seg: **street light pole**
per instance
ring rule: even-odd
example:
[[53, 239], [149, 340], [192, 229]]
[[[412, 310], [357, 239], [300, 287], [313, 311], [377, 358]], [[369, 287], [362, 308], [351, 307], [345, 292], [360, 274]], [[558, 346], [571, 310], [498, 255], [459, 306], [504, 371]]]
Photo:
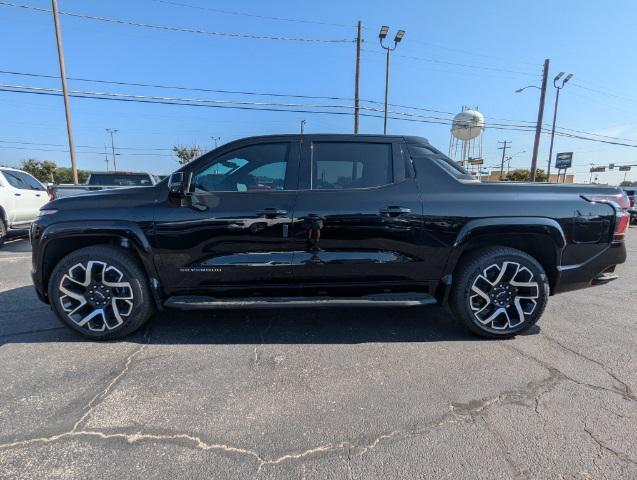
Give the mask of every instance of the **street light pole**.
[[557, 91], [556, 95], [553, 120], [550, 143], [548, 163], [547, 170], [547, 180], [550, 184], [550, 173], [554, 140], [555, 131], [556, 125], [556, 120], [558, 108], [560, 91], [564, 88], [565, 84], [573, 77], [573, 74], [568, 74], [562, 82], [561, 86], [557, 86], [557, 82], [564, 74], [564, 72], [560, 72], [553, 80], [553, 84]]
[[386, 50], [386, 69], [385, 88], [384, 111], [384, 128], [383, 132], [386, 136], [387, 132], [388, 108], [389, 78], [390, 64], [390, 52], [396, 49], [398, 44], [404, 36], [405, 32], [404, 30], [398, 30], [394, 40], [393, 46], [384, 46], [383, 41], [387, 36], [389, 30], [389, 26], [382, 26], [379, 33], [379, 38], [381, 47]]
[[118, 132], [118, 130], [116, 129], [107, 128], [106, 131], [110, 133], [111, 138], [111, 142], [113, 161], [113, 169], [116, 173], [117, 170], [116, 165], [116, 156], [114, 142], [114, 134]]

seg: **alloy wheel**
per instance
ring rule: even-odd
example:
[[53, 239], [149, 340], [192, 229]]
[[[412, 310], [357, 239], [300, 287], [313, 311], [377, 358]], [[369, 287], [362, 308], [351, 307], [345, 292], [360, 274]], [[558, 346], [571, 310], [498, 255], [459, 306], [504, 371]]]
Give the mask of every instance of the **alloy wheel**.
[[508, 330], [519, 326], [532, 314], [537, 306], [540, 290], [539, 284], [535, 281], [533, 273], [526, 267], [517, 262], [506, 261], [487, 266], [475, 279], [471, 287], [469, 299], [469, 304], [474, 317], [481, 325], [496, 330]]
[[125, 280], [125, 275], [118, 268], [101, 261], [90, 260], [85, 263], [78, 263], [68, 269], [62, 277], [59, 286], [60, 296], [59, 301], [62, 309], [68, 318], [77, 325], [94, 332], [102, 332], [115, 329], [122, 325], [133, 309], [133, 290], [130, 283]]

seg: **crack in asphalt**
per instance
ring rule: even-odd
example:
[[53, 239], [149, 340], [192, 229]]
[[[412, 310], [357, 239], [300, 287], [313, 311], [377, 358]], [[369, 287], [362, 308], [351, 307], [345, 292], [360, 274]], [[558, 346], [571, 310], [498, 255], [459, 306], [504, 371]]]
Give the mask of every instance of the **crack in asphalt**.
[[629, 385], [622, 380], [608, 367], [603, 363], [585, 355], [565, 345], [557, 339], [546, 334], [542, 334], [543, 337], [559, 346], [561, 348], [587, 361], [594, 363], [600, 367], [612, 378], [624, 388], [624, 395], [628, 400], [637, 401], [637, 397], [634, 393]]
[[588, 435], [597, 445], [600, 451], [605, 451], [611, 454], [616, 457], [620, 460], [627, 463], [631, 463], [637, 466], [637, 460], [633, 459], [624, 453], [616, 451], [611, 447], [606, 444], [596, 437], [588, 427], [584, 424], [584, 430]]
[[99, 403], [95, 403], [105, 398], [111, 390], [129, 370], [134, 358], [140, 354], [150, 344], [150, 328], [148, 328], [144, 334], [146, 342], [130, 354], [127, 357], [123, 368], [109, 383], [103, 390], [99, 392], [84, 406], [85, 412], [75, 423], [69, 433], [76, 432], [80, 425], [88, 418]]

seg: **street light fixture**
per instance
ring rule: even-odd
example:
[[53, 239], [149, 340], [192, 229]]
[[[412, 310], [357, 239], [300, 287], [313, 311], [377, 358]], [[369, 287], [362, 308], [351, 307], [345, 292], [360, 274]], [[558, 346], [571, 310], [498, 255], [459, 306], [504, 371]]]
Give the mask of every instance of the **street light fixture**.
[[523, 87], [516, 90], [515, 89], [515, 93], [520, 93], [525, 90], [529, 88], [535, 88], [539, 90], [541, 90], [541, 88], [535, 85], [529, 85], [524, 87]]
[[389, 76], [390, 56], [390, 52], [396, 49], [399, 42], [401, 42], [405, 34], [405, 30], [398, 30], [393, 41], [393, 46], [384, 46], [383, 41], [387, 36], [389, 30], [389, 26], [382, 26], [379, 32], [379, 38], [381, 47], [386, 50], [386, 72], [385, 91], [384, 114], [384, 134], [387, 134], [387, 124], [388, 106]]
[[555, 101], [553, 121], [550, 144], [549, 153], [547, 172], [547, 181], [550, 182], [550, 173], [554, 140], [555, 131], [556, 125], [556, 121], [559, 99], [561, 89], [563, 89], [565, 85], [574, 75], [569, 73], [562, 81], [558, 87], [558, 81], [564, 76], [565, 72], [559, 72], [557, 76], [554, 78], [553, 83], [557, 91]]

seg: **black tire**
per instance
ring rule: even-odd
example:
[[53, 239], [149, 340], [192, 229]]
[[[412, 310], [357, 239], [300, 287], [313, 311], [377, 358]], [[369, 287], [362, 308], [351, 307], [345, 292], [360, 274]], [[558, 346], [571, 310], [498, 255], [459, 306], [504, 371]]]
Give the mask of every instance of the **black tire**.
[[4, 243], [6, 237], [7, 231], [6, 226], [4, 222], [0, 216], [0, 247], [2, 247]]
[[[107, 340], [125, 337], [140, 328], [154, 313], [154, 303], [147, 284], [147, 276], [135, 256], [123, 249], [107, 245], [97, 245], [80, 249], [64, 257], [55, 267], [49, 280], [48, 293], [52, 308], [58, 318], [66, 325], [87, 337], [98, 340]], [[102, 310], [101, 314], [81, 325], [84, 320], [97, 310]], [[88, 286], [81, 286], [77, 280], [86, 281], [86, 277], [92, 280]], [[68, 295], [61, 289], [83, 298], [86, 303], [82, 307], [82, 300]], [[87, 272], [89, 266], [92, 273], [87, 277]], [[101, 322], [103, 330], [99, 330]], [[77, 313], [73, 314], [77, 307]]]
[[[456, 269], [453, 276], [453, 286], [450, 298], [450, 307], [456, 318], [460, 321], [472, 332], [480, 336], [490, 338], [509, 338], [527, 330], [539, 320], [546, 306], [549, 294], [549, 283], [545, 271], [536, 259], [524, 252], [508, 247], [489, 247], [472, 252]], [[533, 288], [533, 282], [538, 286]]]

